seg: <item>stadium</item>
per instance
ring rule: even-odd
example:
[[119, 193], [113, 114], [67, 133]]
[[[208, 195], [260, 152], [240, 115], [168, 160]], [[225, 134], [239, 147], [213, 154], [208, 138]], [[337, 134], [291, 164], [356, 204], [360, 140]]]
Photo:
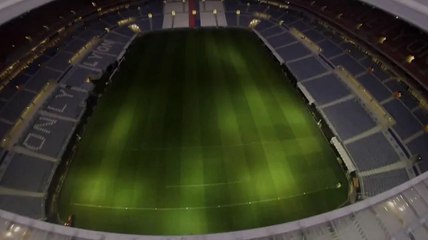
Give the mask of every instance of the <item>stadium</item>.
[[75, 0], [0, 0], [0, 233], [0, 239], [73, 239], [77, 240], [186, 239], [428, 239], [428, 75], [428, 4], [422, 0], [397, 1], [367, 0], [292, 0], [288, 1], [242, 0]]

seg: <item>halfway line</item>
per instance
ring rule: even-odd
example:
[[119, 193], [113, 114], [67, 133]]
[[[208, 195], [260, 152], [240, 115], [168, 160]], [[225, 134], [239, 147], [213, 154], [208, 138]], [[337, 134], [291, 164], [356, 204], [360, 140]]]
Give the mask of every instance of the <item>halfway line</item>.
[[243, 179], [245, 180], [241, 180], [226, 182], [211, 183], [201, 184], [191, 184], [173, 185], [167, 185], [166, 188], [180, 188], [201, 187], [218, 186], [224, 185], [235, 184], [246, 182], [249, 180], [247, 179]]

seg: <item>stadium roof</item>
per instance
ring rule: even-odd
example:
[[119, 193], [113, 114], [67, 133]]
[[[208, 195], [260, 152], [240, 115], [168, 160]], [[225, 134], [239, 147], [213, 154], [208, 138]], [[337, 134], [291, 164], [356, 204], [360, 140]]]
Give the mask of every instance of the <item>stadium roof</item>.
[[[428, 32], [428, 2], [425, 0], [387, 0], [389, 1], [381, 0], [360, 0], [374, 6], [399, 17], [417, 26], [427, 32]], [[0, 0], [0, 25], [30, 10], [45, 4], [54, 0]]]
[[418, 27], [422, 29], [428, 33], [428, 1], [426, 0], [366, 0], [360, 0], [374, 6], [401, 18]]
[[0, 25], [32, 9], [36, 8], [49, 2], [54, 1], [52, 0], [0, 0]]

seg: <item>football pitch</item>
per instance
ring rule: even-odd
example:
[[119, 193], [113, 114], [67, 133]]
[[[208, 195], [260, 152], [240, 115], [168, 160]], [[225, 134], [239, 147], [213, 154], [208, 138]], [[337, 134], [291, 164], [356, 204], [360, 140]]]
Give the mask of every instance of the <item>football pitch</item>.
[[334, 153], [301, 98], [257, 37], [251, 31], [231, 29], [210, 29], [206, 30], [180, 30], [147, 34], [133, 44], [118, 72], [89, 118], [64, 183], [59, 201], [59, 211], [62, 221], [74, 213], [76, 227], [113, 232], [156, 235], [202, 234], [261, 227], [290, 221], [335, 209], [347, 201], [348, 183]]

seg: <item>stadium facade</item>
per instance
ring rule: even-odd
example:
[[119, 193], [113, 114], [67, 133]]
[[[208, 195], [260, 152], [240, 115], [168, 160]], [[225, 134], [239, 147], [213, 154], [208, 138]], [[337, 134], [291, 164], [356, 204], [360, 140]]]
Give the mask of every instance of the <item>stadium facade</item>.
[[[428, 212], [427, 171], [428, 165], [428, 134], [426, 53], [428, 49], [427, 35], [401, 19], [406, 17], [410, 8], [392, 15], [357, 2], [335, 5], [335, 1], [188, 1], [106, 1], [95, 2], [77, 1], [69, 5], [54, 1], [3, 25], [2, 36], [25, 24], [34, 24], [34, 19], [62, 5], [58, 23], [48, 17], [35, 24], [45, 32], [33, 30], [33, 35], [19, 29], [7, 39], [2, 40], [7, 47], [2, 52], [0, 127], [3, 141], [1, 146], [0, 189], [0, 215], [2, 223], [1, 235], [8, 239], [158, 239], [165, 237], [123, 235], [76, 229], [43, 222], [47, 217], [46, 201], [48, 196], [58, 194], [61, 179], [54, 175], [64, 165], [63, 160], [70, 150], [69, 143], [79, 138], [77, 130], [85, 113], [87, 102], [95, 86], [91, 81], [114, 76], [130, 44], [141, 33], [176, 28], [201, 27], [228, 27], [251, 28], [271, 51], [312, 107], [334, 135], [331, 140], [341, 157], [341, 161], [354, 182], [356, 203], [327, 213], [293, 222], [257, 229], [206, 235], [167, 237], [171, 239], [343, 239], [351, 237], [355, 239], [426, 239], [428, 235], [426, 220]], [[10, 18], [44, 4], [41, 0], [25, 6], [7, 1], [2, 1]], [[421, 28], [422, 16], [408, 21]], [[360, 9], [361, 16], [346, 18], [354, 9]], [[389, 21], [396, 21], [381, 32], [377, 30]], [[380, 16], [385, 20], [375, 24], [370, 20]], [[418, 38], [402, 37], [410, 32]]]

